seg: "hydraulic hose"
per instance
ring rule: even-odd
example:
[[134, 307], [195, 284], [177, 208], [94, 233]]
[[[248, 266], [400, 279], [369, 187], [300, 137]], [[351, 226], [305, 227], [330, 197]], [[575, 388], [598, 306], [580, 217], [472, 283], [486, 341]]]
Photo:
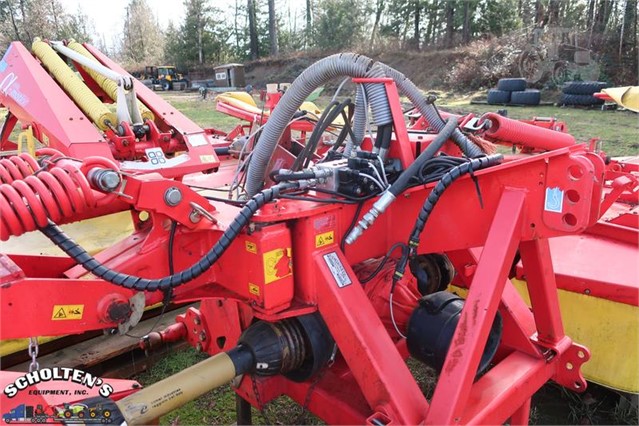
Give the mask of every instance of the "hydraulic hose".
[[380, 215], [393, 203], [397, 196], [407, 188], [411, 179], [418, 174], [426, 162], [433, 157], [436, 152], [440, 150], [442, 146], [451, 136], [457, 128], [457, 118], [451, 117], [442, 130], [428, 146], [407, 169], [406, 168], [386, 192], [385, 191], [347, 236], [345, 240], [347, 244], [351, 244], [357, 240], [361, 234], [373, 224], [379, 215]]
[[354, 116], [353, 119], [353, 137], [348, 137], [344, 150], [344, 156], [348, 158], [351, 156], [353, 148], [360, 146], [364, 137], [366, 129], [367, 111], [367, 107], [364, 88], [360, 83], [357, 87]]
[[[439, 115], [434, 105], [427, 100], [416, 86], [402, 73], [382, 63], [378, 62], [374, 68], [380, 68], [386, 76], [392, 78], [395, 82], [401, 94], [404, 94], [426, 118], [429, 124], [439, 132], [444, 128], [445, 123]], [[482, 150], [464, 136], [460, 130], [456, 129], [452, 134], [452, 138], [459, 147], [466, 157], [472, 158], [483, 154]]]
[[[367, 57], [350, 53], [342, 53], [327, 57], [313, 64], [298, 76], [283, 96], [264, 127], [259, 142], [255, 148], [247, 173], [246, 191], [250, 196], [254, 195], [262, 188], [268, 163], [283, 132], [290, 120], [306, 98], [318, 87], [333, 78], [343, 76], [376, 78], [385, 76], [380, 68], [372, 69], [373, 60]], [[385, 90], [382, 84], [366, 84], [365, 88], [373, 114], [373, 118], [378, 127], [392, 122], [392, 117]]]
[[455, 181], [462, 176], [471, 172], [498, 164], [503, 160], [503, 155], [499, 154], [495, 154], [489, 156], [474, 158], [460, 165], [454, 167], [442, 177], [433, 189], [425, 201], [409, 238], [409, 246], [413, 248], [418, 246], [420, 237], [426, 223], [436, 204], [446, 189]]
[[49, 238], [52, 242], [83, 267], [97, 277], [109, 282], [126, 288], [144, 291], [164, 290], [177, 287], [200, 276], [216, 262], [228, 248], [241, 231], [248, 223], [250, 219], [262, 206], [278, 197], [282, 190], [298, 187], [296, 183], [283, 183], [262, 191], [254, 196], [245, 204], [236, 217], [209, 252], [193, 265], [181, 272], [157, 279], [147, 279], [115, 271], [103, 265], [62, 231], [56, 224], [50, 221], [48, 225], [40, 229], [43, 234]]
[[409, 250], [403, 253], [401, 258], [397, 261], [393, 278], [395, 284], [404, 274], [408, 262], [409, 256], [414, 256], [414, 252], [419, 245], [421, 234], [429, 217], [437, 203], [447, 188], [456, 180], [462, 176], [477, 170], [499, 164], [503, 159], [503, 155], [498, 154], [488, 156], [475, 158], [468, 161], [449, 170], [440, 180], [433, 189], [425, 201], [419, 214], [409, 238]]
[[441, 149], [443, 145], [452, 135], [457, 128], [458, 123], [456, 118], [452, 117], [447, 120], [447, 122], [440, 132], [420, 155], [415, 160], [408, 168], [404, 170], [394, 183], [391, 186], [388, 191], [395, 197], [397, 196], [406, 189], [412, 177], [416, 175], [423, 166], [426, 161], [430, 159]]

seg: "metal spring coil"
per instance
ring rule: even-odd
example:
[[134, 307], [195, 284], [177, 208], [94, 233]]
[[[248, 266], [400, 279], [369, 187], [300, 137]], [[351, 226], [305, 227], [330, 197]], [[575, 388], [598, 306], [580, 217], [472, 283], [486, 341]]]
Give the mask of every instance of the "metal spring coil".
[[0, 183], [5, 184], [10, 184], [17, 180], [21, 180], [35, 173], [40, 167], [36, 160], [30, 155], [26, 153], [22, 153], [18, 155], [6, 158], [0, 159]]
[[[86, 177], [79, 168], [71, 164], [66, 164], [62, 166], [55, 166], [48, 171], [41, 170], [37, 175], [32, 174], [19, 179], [15, 179], [10, 183], [4, 183], [0, 185], [0, 240], [5, 241], [11, 236], [17, 236], [47, 226], [49, 219], [56, 221], [81, 213], [97, 205], [97, 200]], [[37, 164], [31, 157], [32, 163], [20, 156], [24, 161], [32, 166]], [[16, 156], [8, 160], [17, 165]]]

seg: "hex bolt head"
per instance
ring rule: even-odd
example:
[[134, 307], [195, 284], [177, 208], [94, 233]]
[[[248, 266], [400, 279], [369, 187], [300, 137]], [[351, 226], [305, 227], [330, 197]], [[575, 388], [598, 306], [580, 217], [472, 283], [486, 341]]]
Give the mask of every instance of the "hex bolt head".
[[175, 187], [170, 187], [165, 191], [164, 195], [164, 199], [165, 203], [169, 206], [175, 206], [179, 204], [182, 200], [182, 194], [179, 188]]
[[120, 177], [116, 171], [107, 170], [100, 175], [99, 180], [99, 186], [104, 190], [108, 192], [113, 191], [117, 189], [121, 182]]

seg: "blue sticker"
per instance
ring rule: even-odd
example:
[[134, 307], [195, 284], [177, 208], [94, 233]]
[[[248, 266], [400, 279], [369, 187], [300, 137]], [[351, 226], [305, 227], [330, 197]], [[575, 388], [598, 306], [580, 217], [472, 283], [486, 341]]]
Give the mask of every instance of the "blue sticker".
[[8, 58], [8, 56], [11, 50], [12, 45], [10, 44], [2, 59], [1, 61], [0, 59], [0, 72], [2, 72], [6, 69], [8, 65], [5, 59], [6, 58]]
[[558, 187], [553, 188], [546, 188], [545, 197], [545, 201], [544, 210], [546, 211], [560, 213], [562, 212], [563, 205], [564, 191]]

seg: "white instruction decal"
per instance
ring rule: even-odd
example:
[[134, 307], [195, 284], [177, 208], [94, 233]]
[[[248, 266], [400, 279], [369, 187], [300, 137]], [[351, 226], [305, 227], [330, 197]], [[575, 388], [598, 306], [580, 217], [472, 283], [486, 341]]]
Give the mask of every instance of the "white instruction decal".
[[186, 154], [178, 155], [172, 158], [166, 158], [161, 148], [156, 147], [154, 148], [149, 148], [145, 150], [148, 161], [144, 162], [140, 161], [122, 161], [120, 165], [122, 169], [133, 170], [152, 170], [173, 167], [188, 161], [191, 158]]
[[195, 134], [187, 137], [187, 140], [189, 144], [193, 147], [203, 146], [208, 144], [208, 142], [206, 138], [203, 134]]
[[562, 213], [563, 205], [564, 191], [558, 187], [552, 188], [547, 187], [545, 193], [545, 197], [544, 210], [549, 212]]
[[338, 256], [335, 252], [324, 254], [323, 257], [333, 276], [338, 286], [338, 287], [342, 288], [351, 284], [352, 282], [349, 276], [340, 260]]

